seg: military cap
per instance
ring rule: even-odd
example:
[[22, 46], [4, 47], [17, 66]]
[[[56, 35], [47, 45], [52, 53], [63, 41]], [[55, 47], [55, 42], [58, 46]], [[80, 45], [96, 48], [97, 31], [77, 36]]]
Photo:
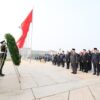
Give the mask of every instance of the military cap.
[[1, 44], [5, 43], [5, 40], [4, 40], [0, 42]]

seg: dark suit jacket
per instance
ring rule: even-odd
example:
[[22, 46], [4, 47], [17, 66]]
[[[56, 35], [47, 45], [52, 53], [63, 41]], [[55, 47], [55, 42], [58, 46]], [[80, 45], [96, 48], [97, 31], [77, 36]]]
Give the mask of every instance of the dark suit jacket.
[[71, 52], [70, 58], [70, 62], [73, 63], [78, 63], [78, 57], [77, 53], [73, 54]]
[[66, 54], [65, 56], [66, 62], [70, 62], [70, 54]]
[[92, 55], [92, 62], [95, 63], [99, 63], [100, 61], [100, 54], [98, 53], [95, 54], [94, 52]]
[[89, 57], [87, 53], [83, 55], [82, 56], [82, 61], [83, 63], [89, 61]]

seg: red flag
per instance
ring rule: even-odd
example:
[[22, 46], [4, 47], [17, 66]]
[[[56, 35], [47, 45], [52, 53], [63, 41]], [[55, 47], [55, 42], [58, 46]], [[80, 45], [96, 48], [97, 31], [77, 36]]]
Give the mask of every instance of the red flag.
[[17, 42], [18, 47], [21, 48], [23, 47], [25, 40], [26, 39], [29, 28], [30, 24], [32, 21], [32, 17], [33, 9], [26, 18], [21, 25], [22, 33], [22, 34], [18, 41]]

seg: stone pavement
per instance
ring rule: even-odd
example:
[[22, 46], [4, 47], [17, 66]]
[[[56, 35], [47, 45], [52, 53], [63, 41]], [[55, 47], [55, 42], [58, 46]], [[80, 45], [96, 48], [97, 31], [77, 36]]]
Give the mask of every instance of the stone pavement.
[[7, 75], [4, 77], [0, 77], [0, 100], [100, 100], [100, 94], [99, 96], [100, 90], [100, 77], [92, 75], [92, 73], [91, 72], [87, 74], [78, 71], [78, 74], [76, 75], [71, 74], [71, 70], [68, 70], [65, 68], [54, 66], [50, 63], [46, 63], [35, 61], [22, 61], [21, 65], [18, 68], [20, 73], [20, 77], [21, 83], [19, 83], [17, 76], [14, 69], [14, 65], [11, 63], [13, 62], [7, 61], [4, 67], [4, 73]]

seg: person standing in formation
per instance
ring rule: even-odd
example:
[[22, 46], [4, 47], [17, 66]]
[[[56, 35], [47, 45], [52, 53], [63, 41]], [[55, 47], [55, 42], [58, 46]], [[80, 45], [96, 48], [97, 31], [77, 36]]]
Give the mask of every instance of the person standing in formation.
[[80, 52], [79, 56], [80, 55], [79, 61], [80, 69], [78, 70], [83, 71], [84, 70], [83, 65], [83, 61], [82, 56], [83, 58], [83, 52]]
[[94, 71], [93, 75], [96, 75], [96, 73], [98, 77], [100, 73], [100, 55], [97, 48], [94, 48], [93, 50], [92, 59]]
[[88, 55], [85, 48], [84, 50], [83, 48], [83, 54], [82, 58], [83, 62], [83, 66], [84, 72], [88, 73]]
[[77, 52], [76, 54], [74, 47], [71, 52], [70, 59], [71, 64], [72, 68], [72, 72], [73, 74], [77, 74], [77, 70], [78, 66], [77, 67], [78, 63], [78, 59]]
[[69, 69], [70, 65], [70, 52], [68, 50], [65, 56], [66, 62], [65, 60], [66, 64], [67, 69]]

